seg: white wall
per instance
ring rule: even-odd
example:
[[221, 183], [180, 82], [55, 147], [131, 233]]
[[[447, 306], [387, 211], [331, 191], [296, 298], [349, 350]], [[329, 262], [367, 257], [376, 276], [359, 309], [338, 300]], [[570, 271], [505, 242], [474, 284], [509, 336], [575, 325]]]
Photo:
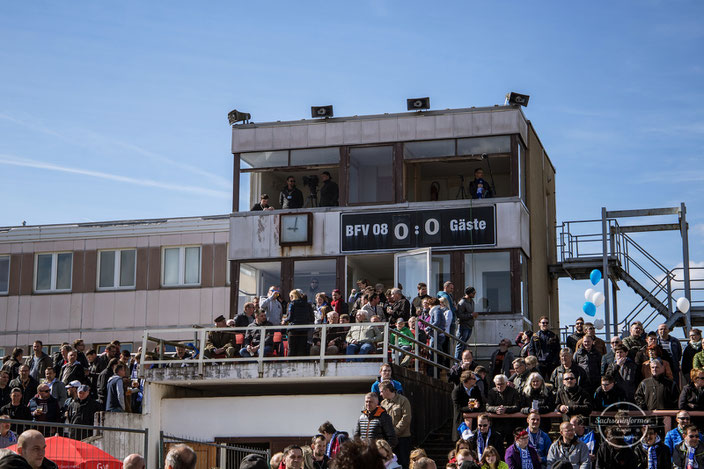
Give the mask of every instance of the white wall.
[[359, 394], [338, 394], [330, 395], [255, 396], [165, 399], [161, 400], [161, 430], [170, 435], [196, 438], [203, 441], [213, 441], [217, 437], [264, 437], [309, 436], [315, 435], [320, 424], [328, 420], [339, 430], [353, 433], [357, 419], [363, 407], [363, 396]]

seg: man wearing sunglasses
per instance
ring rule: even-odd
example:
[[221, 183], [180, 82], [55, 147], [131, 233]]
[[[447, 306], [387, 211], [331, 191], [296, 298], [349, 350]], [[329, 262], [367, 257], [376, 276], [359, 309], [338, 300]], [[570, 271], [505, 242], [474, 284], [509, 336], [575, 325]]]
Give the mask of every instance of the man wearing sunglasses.
[[568, 336], [566, 340], [565, 345], [571, 349], [573, 353], [576, 351], [576, 346], [578, 341], [586, 334], [584, 330], [584, 323], [585, 325], [584, 318], [580, 317], [576, 319], [574, 327], [574, 333]]
[[[677, 427], [669, 431], [665, 436], [664, 443], [670, 450], [671, 454], [673, 454], [676, 447], [681, 444], [684, 439], [684, 435], [685, 429], [691, 422], [690, 414], [686, 411], [679, 411], [676, 418]], [[701, 441], [704, 441], [704, 436], [700, 431], [699, 436]]]
[[529, 348], [529, 354], [538, 357], [538, 370], [543, 377], [550, 376], [553, 370], [558, 366], [559, 362], [560, 342], [556, 335], [549, 328], [549, 320], [547, 316], [542, 316], [539, 320], [540, 330], [531, 337]]

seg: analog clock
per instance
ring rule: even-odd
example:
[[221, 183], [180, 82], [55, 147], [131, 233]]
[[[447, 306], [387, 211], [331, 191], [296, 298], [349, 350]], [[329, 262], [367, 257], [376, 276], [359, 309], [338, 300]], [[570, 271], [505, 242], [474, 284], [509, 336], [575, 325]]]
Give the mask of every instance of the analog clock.
[[279, 229], [280, 231], [279, 242], [281, 246], [290, 245], [308, 245], [312, 244], [312, 213], [297, 213], [293, 214], [284, 214], [280, 215], [280, 222]]

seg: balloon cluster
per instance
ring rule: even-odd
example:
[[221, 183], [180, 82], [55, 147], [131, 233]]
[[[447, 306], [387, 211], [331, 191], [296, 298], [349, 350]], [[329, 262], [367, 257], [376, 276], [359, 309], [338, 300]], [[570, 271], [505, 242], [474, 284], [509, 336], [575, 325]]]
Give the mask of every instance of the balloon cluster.
[[[582, 307], [583, 312], [589, 316], [595, 316], [597, 307], [602, 305], [605, 300], [604, 294], [591, 288], [586, 290], [584, 295], [586, 300]], [[593, 286], [596, 286], [602, 279], [601, 270], [595, 269], [590, 272], [590, 280]]]

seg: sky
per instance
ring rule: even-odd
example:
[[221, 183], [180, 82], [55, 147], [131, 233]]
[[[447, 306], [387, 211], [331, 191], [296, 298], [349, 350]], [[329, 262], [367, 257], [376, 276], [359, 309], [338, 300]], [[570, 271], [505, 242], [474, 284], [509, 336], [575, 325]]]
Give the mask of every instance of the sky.
[[[395, 2], [382, 0], [356, 2], [44, 2], [1, 2], [0, 7], [0, 198], [0, 226], [207, 215], [230, 213], [232, 184], [231, 134], [226, 115], [232, 108], [251, 113], [253, 122], [306, 119], [311, 105], [333, 104], [336, 117], [404, 111], [407, 97], [430, 96], [432, 109], [501, 105], [508, 90], [531, 95], [525, 114], [532, 121], [556, 169], [558, 221], [599, 218], [601, 208], [624, 209], [687, 205], [692, 264], [704, 268], [704, 167], [704, 116], [700, 108], [704, 98], [704, 3], [694, 0], [625, 0], [620, 2], [500, 1]], [[635, 237], [667, 267], [682, 263], [680, 235], [670, 232]], [[569, 322], [579, 315], [588, 281], [560, 280], [561, 319]]]

